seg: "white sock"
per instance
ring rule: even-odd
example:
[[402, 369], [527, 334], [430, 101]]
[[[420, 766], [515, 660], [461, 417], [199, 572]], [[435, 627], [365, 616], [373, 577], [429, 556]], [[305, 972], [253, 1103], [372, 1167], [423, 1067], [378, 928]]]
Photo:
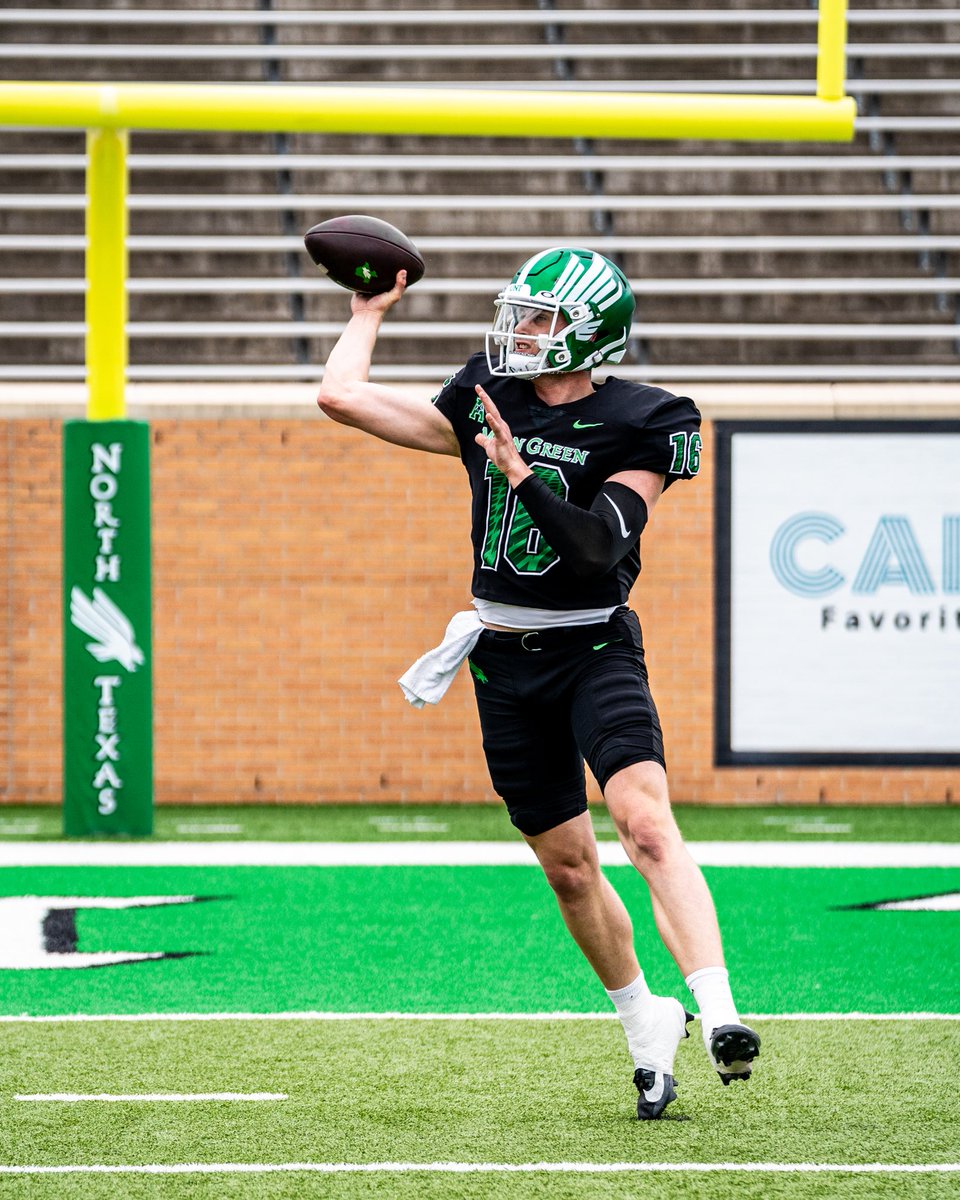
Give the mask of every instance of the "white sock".
[[695, 998], [700, 1012], [703, 1039], [708, 1051], [713, 1030], [725, 1024], [739, 1024], [740, 1020], [731, 992], [727, 968], [717, 966], [699, 969], [686, 977], [685, 982]]
[[651, 994], [641, 971], [635, 980], [625, 987], [613, 990], [605, 989], [616, 1009], [626, 1036], [629, 1051], [636, 1067], [649, 1032], [647, 1028]]
[[651, 995], [642, 971], [633, 982], [619, 989], [612, 990], [606, 989], [608, 994], [622, 1020], [626, 1016], [631, 1016], [644, 1006], [645, 1002]]

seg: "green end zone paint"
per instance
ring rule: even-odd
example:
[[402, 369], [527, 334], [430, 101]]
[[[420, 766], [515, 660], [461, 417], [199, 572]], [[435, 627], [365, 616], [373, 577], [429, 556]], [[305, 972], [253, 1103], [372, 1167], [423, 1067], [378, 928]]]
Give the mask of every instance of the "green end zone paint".
[[[290, 1012], [591, 1013], [606, 1006], [598, 983], [566, 933], [545, 879], [530, 867], [431, 867], [217, 867], [7, 868], [0, 872], [2, 896], [69, 898], [52, 922], [38, 910], [19, 926], [6, 921], [0, 933], [10, 962], [21, 938], [40, 948], [68, 925], [73, 952], [94, 955], [122, 954], [139, 959], [90, 969], [0, 969], [0, 1014]], [[960, 869], [783, 869], [715, 867], [706, 871], [719, 911], [739, 1003], [744, 1012], [896, 1013], [952, 1011], [960, 991], [957, 912], [889, 908], [895, 898], [941, 895], [960, 890]], [[652, 989], [681, 997], [686, 989], [654, 930], [646, 888], [632, 868], [608, 867], [607, 872], [632, 912], [643, 967]], [[140, 898], [140, 906], [104, 905], [103, 898]]]
[[[251, 841], [116, 843], [105, 841], [74, 843], [33, 841], [25, 844], [0, 843], [0, 869], [7, 867], [341, 867], [520, 866], [536, 869], [536, 858], [524, 843], [515, 838], [512, 842], [397, 840], [388, 843], [256, 842]], [[889, 867], [960, 868], [960, 844], [919, 842], [904, 844], [889, 843], [775, 842], [686, 842], [687, 850], [701, 867]], [[598, 842], [599, 863], [606, 867], [629, 866], [628, 857], [619, 842]]]

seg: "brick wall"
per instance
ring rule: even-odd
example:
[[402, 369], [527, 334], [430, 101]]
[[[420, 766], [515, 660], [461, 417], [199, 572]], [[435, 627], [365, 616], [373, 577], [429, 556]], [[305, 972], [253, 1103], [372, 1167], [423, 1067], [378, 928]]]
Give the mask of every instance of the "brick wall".
[[[494, 801], [480, 748], [469, 677], [464, 670], [441, 705], [416, 712], [405, 703], [395, 680], [422, 651], [438, 642], [450, 614], [470, 604], [467, 482], [458, 461], [397, 449], [311, 415], [301, 419], [153, 420], [155, 768], [157, 802]], [[715, 768], [712, 763], [712, 474], [708, 452], [699, 480], [670, 489], [644, 539], [644, 571], [632, 599], [644, 626], [652, 683], [663, 721], [674, 799], [688, 802], [930, 803], [946, 800], [954, 771], [917, 768]], [[57, 802], [60, 798], [60, 429], [59, 420], [9, 419], [0, 426], [0, 550], [4, 564], [0, 609], [0, 803]]]

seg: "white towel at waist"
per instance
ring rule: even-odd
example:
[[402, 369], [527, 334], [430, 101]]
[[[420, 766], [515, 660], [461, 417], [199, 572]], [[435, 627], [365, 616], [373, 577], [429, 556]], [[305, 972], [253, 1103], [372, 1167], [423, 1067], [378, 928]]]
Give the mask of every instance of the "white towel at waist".
[[441, 643], [421, 656], [400, 678], [398, 682], [407, 700], [416, 708], [422, 708], [425, 703], [436, 704], [442, 698], [463, 662], [474, 648], [484, 626], [475, 609], [456, 613], [449, 623]]

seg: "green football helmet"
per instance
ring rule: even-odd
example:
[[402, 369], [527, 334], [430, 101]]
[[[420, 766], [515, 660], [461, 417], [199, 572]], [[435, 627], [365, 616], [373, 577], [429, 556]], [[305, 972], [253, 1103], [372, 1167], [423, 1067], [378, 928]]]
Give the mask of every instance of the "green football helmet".
[[[496, 300], [495, 327], [486, 334], [485, 346], [489, 369], [493, 375], [534, 378], [543, 374], [589, 370], [604, 362], [619, 363], [624, 355], [636, 304], [627, 279], [615, 264], [595, 251], [571, 247], [553, 247], [528, 258]], [[527, 329], [517, 333], [517, 327], [527, 319]]]

